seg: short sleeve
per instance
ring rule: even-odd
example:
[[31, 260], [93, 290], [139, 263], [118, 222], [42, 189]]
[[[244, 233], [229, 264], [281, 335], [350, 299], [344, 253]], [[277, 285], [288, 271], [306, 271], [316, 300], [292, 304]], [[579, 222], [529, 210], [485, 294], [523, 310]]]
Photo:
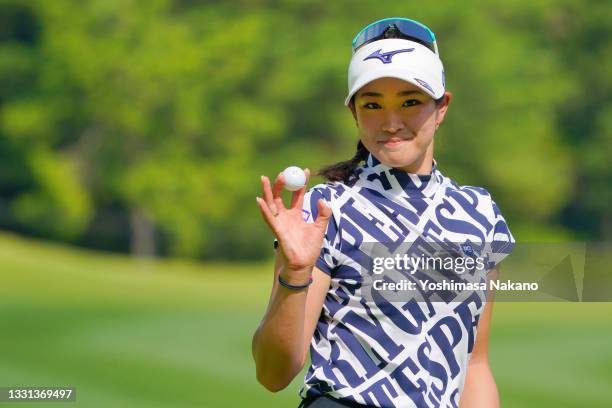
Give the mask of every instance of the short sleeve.
[[[327, 227], [323, 240], [320, 254], [316, 262], [315, 266], [325, 273], [331, 276], [333, 271], [338, 265], [337, 251], [335, 249], [338, 236], [337, 226], [333, 214]], [[313, 223], [316, 219], [318, 215], [318, 210], [317, 203], [319, 199], [323, 199], [331, 208], [332, 204], [332, 195], [330, 189], [323, 185], [317, 185], [305, 193], [302, 211], [303, 220], [309, 223]]]
[[493, 216], [492, 221], [493, 226], [487, 238], [488, 256], [487, 269], [489, 270], [493, 268], [512, 252], [515, 244], [515, 240], [509, 229], [508, 225], [499, 208], [495, 202], [491, 200]]

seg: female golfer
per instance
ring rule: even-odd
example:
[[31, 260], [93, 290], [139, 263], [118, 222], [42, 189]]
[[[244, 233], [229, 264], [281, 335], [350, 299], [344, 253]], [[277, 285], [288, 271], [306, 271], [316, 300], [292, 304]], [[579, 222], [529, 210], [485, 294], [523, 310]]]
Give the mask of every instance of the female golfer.
[[[496, 273], [496, 266], [511, 250], [514, 240], [500, 211], [485, 188], [459, 185], [443, 174], [434, 160], [434, 135], [446, 114], [453, 95], [445, 90], [444, 71], [433, 32], [416, 21], [396, 17], [372, 23], [355, 36], [348, 74], [348, 93], [345, 103], [355, 119], [359, 134], [356, 154], [349, 160], [326, 167], [318, 172], [328, 181], [305, 192], [305, 188], [294, 193], [288, 209], [281, 199], [282, 174], [272, 183], [262, 176], [263, 198], [256, 198], [263, 217], [277, 239], [274, 282], [267, 311], [252, 341], [258, 381], [273, 392], [285, 388], [302, 369], [310, 354], [311, 362], [301, 390], [301, 407], [498, 407], [497, 389], [488, 364], [487, 347], [492, 303], [486, 301], [486, 280]], [[472, 292], [435, 291], [419, 286], [418, 278], [439, 282], [421, 270], [403, 274], [411, 279], [421, 297], [389, 300], [387, 295], [401, 292], [393, 273], [403, 268], [398, 262], [407, 248], [420, 256], [435, 252], [435, 245], [455, 249], [453, 261], [463, 257], [479, 260], [481, 268], [462, 275], [484, 286], [475, 286]], [[448, 278], [448, 265], [436, 269]], [[373, 256], [380, 253], [392, 254], [385, 259]]]

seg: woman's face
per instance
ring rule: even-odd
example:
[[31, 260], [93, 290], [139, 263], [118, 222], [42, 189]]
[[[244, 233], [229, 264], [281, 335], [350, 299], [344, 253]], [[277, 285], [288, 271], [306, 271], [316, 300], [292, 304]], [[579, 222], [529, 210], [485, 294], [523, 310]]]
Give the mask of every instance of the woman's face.
[[385, 77], [373, 81], [364, 86], [356, 93], [353, 106], [349, 106], [357, 122], [361, 142], [383, 164], [412, 173], [430, 174], [433, 157], [433, 138], [436, 128], [443, 120], [452, 95], [447, 92], [443, 103], [437, 105], [433, 99], [413, 84], [396, 78]]

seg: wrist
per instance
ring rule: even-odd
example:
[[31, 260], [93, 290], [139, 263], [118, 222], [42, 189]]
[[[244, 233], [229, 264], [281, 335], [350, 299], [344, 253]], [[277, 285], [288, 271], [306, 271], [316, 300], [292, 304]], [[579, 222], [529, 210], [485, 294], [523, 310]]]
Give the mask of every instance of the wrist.
[[287, 282], [279, 275], [278, 278], [278, 282], [281, 286], [294, 291], [301, 291], [308, 288], [313, 282], [313, 278], [311, 276], [309, 279], [306, 283], [294, 284]]
[[291, 285], [300, 286], [305, 285], [309, 283], [312, 277], [312, 266], [295, 268], [285, 266], [281, 268], [279, 273], [279, 277], [285, 282]]

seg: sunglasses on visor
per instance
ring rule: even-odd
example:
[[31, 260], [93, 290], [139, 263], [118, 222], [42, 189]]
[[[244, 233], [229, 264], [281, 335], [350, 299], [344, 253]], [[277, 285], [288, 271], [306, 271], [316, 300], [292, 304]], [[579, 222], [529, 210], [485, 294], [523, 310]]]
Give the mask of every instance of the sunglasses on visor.
[[352, 42], [352, 50], [354, 54], [360, 47], [371, 42], [386, 38], [403, 38], [418, 42], [430, 49], [433, 53], [438, 54], [438, 50], [434, 33], [426, 26], [416, 21], [404, 18], [386, 18], [370, 24], [360, 31], [354, 38]]

